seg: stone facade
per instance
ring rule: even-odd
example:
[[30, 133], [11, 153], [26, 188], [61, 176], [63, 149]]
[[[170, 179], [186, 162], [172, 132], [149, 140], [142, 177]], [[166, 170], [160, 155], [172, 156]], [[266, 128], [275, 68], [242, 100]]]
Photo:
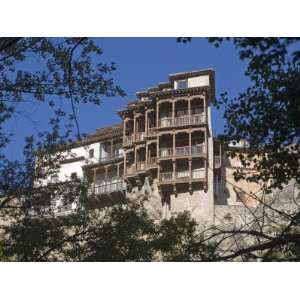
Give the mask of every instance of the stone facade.
[[[233, 178], [233, 173], [239, 162], [226, 156], [221, 142], [212, 135], [211, 107], [215, 99], [215, 75], [213, 70], [209, 69], [169, 75], [169, 82], [159, 83], [158, 86], [136, 94], [137, 99], [128, 103], [127, 107], [119, 112], [122, 123], [111, 127], [98, 129], [95, 133], [90, 135], [83, 141], [71, 144], [66, 151], [68, 152], [67, 158], [63, 163], [58, 175], [59, 181], [65, 180], [75, 171], [80, 178], [87, 179], [91, 182], [89, 193], [97, 196], [99, 206], [104, 203], [109, 205], [111, 199], [126, 198], [130, 201], [143, 201], [151, 216], [156, 219], [166, 218], [186, 210], [190, 212], [192, 217], [201, 225], [208, 226], [215, 223], [216, 213], [223, 207], [235, 210], [244, 207], [256, 207], [257, 203], [249, 195], [260, 191], [260, 186], [241, 181], [237, 183]], [[81, 159], [77, 160], [78, 154]]]

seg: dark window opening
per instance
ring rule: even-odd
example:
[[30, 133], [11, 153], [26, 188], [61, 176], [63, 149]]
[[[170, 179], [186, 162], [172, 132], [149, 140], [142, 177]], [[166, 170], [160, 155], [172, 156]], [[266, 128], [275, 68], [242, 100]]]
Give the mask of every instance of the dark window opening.
[[89, 152], [89, 158], [93, 158], [94, 156], [94, 149], [90, 149]]

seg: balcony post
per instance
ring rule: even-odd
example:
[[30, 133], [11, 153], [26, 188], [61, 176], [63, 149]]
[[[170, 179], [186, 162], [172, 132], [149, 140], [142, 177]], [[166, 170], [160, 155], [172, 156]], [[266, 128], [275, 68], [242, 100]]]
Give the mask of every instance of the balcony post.
[[192, 136], [192, 132], [190, 130], [189, 132], [189, 155], [192, 155], [192, 147], [191, 149], [192, 144], [191, 140]]
[[189, 120], [191, 116], [191, 100], [189, 96], [188, 99], [188, 110]]
[[126, 131], [127, 123], [126, 125], [127, 121], [127, 117], [126, 117], [123, 122], [123, 145], [127, 144], [126, 143]]
[[160, 137], [158, 134], [157, 139], [157, 157], [160, 157], [159, 147], [159, 143]]
[[204, 132], [205, 136], [205, 140], [204, 151], [206, 152], [206, 156], [208, 160], [208, 148], [207, 150], [208, 146], [208, 141], [207, 132], [206, 128]]
[[175, 102], [173, 97], [172, 100], [172, 126], [175, 126]]
[[191, 181], [192, 178], [192, 160], [190, 157], [188, 161], [189, 163], [189, 175]]
[[145, 135], [148, 136], [148, 109], [146, 109], [145, 114]]
[[134, 154], [134, 165], [136, 171], [137, 163], [137, 150], [135, 147]]
[[159, 128], [160, 127], [159, 124], [160, 126], [159, 121], [159, 103], [157, 98], [156, 107], [156, 127]]
[[120, 164], [117, 164], [117, 176], [119, 179], [120, 175]]
[[127, 172], [126, 174], [127, 162], [127, 154], [124, 150], [124, 167], [123, 174], [124, 172], [124, 177], [125, 179]]
[[146, 156], [145, 154], [146, 158], [146, 162], [145, 162], [147, 167], [148, 163], [148, 144], [146, 141]]
[[219, 152], [220, 162], [220, 167], [222, 164], [222, 152], [221, 141], [219, 147], [220, 154]]
[[158, 171], [157, 178], [158, 176], [158, 181], [161, 181], [160, 176], [160, 164], [158, 161], [158, 166], [157, 171], [158, 169], [157, 173]]
[[204, 111], [205, 124], [206, 123], [208, 122], [206, 122], [207, 118], [207, 108], [206, 101], [206, 97], [203, 97]]
[[175, 157], [176, 155], [176, 151], [175, 153], [176, 149], [176, 135], [173, 131], [173, 155], [171, 156]]
[[105, 181], [107, 181], [108, 177], [108, 166], [105, 166]]
[[176, 180], [176, 160], [174, 159], [172, 160], [173, 168], [173, 181]]
[[136, 122], [137, 123], [136, 119], [136, 115], [134, 113], [134, 121], [133, 136], [134, 141], [136, 137], [136, 124], [137, 126]]
[[113, 140], [111, 140], [110, 143], [110, 159], [114, 158], [113, 157]]

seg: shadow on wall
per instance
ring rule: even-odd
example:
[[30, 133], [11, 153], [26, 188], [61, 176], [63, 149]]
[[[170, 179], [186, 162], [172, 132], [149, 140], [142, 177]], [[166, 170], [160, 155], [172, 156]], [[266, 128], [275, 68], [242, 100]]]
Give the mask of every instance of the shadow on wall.
[[221, 161], [222, 163], [221, 167], [215, 172], [215, 179], [214, 177], [215, 183], [215, 198], [214, 196], [215, 201], [215, 205], [227, 205], [229, 204], [228, 200], [230, 197], [230, 189], [229, 191], [228, 186], [226, 183], [226, 168], [230, 168], [231, 166], [229, 159], [226, 154], [225, 155], [223, 152]]

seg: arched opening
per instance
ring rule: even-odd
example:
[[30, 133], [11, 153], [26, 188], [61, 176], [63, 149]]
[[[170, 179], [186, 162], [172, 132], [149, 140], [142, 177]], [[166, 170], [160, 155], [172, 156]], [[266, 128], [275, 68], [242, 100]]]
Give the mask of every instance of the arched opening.
[[205, 162], [204, 158], [193, 158], [192, 163], [192, 172], [191, 170], [192, 175], [192, 179], [205, 179], [206, 174], [205, 167]]
[[153, 110], [148, 113], [148, 136], [154, 136], [156, 133], [156, 114], [154, 110]]
[[175, 102], [175, 118], [174, 123], [175, 121], [175, 126], [184, 126], [189, 125], [189, 116], [188, 105], [188, 101], [183, 99]]
[[148, 145], [147, 162], [147, 166], [156, 166], [157, 158], [157, 147], [156, 143], [151, 143]]
[[169, 157], [173, 155], [173, 136], [170, 134], [164, 134], [159, 137], [159, 156], [162, 157]]
[[137, 149], [137, 153], [136, 164], [137, 171], [141, 171], [145, 169], [146, 165], [146, 161], [145, 163], [146, 157], [146, 152], [145, 147], [140, 147], [142, 148]]
[[160, 181], [164, 183], [169, 182], [173, 180], [173, 165], [171, 160], [164, 160], [166, 161], [161, 161], [160, 166]]
[[133, 143], [134, 125], [134, 121], [131, 119], [129, 119], [124, 121], [125, 132], [125, 136], [124, 145], [127, 146], [132, 144]]
[[135, 166], [134, 155], [134, 151], [130, 151], [126, 153], [126, 175], [131, 175], [135, 173]]
[[206, 153], [205, 140], [205, 135], [204, 131], [200, 130], [198, 130], [191, 133], [191, 155], [198, 155]]
[[140, 115], [136, 117], [136, 135], [135, 137], [136, 141], [140, 141], [144, 139], [145, 131], [145, 117], [144, 115]]
[[205, 114], [204, 101], [202, 98], [193, 98], [191, 101], [191, 123], [192, 125], [196, 125], [205, 124], [206, 122]]
[[168, 102], [164, 102], [159, 105], [159, 127], [163, 128], [164, 127], [170, 127], [173, 125], [172, 114], [172, 103]]
[[176, 156], [185, 156], [190, 155], [189, 140], [189, 134], [186, 132], [180, 132], [175, 135], [175, 152]]

